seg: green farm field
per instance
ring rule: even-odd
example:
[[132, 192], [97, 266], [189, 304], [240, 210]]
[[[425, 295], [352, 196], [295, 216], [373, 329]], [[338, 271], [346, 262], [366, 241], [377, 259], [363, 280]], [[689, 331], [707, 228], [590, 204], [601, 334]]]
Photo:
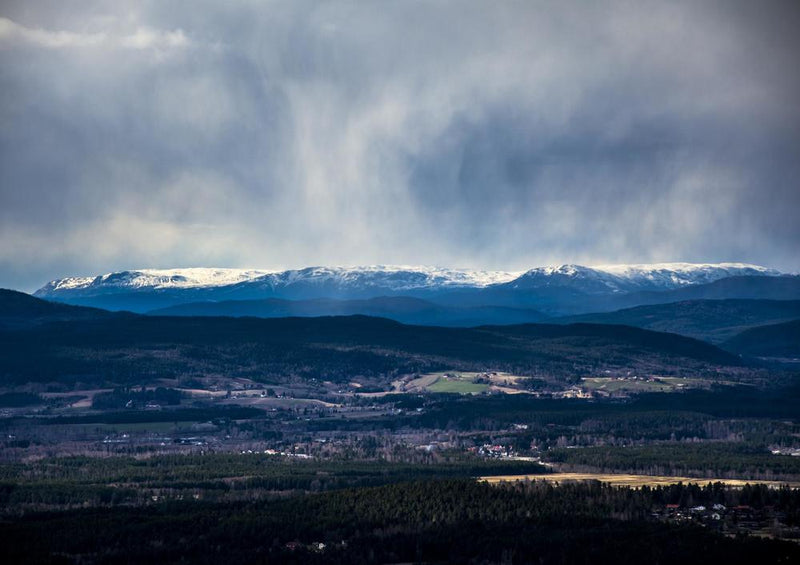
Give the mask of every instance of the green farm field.
[[427, 386], [427, 390], [431, 392], [440, 393], [477, 394], [485, 392], [488, 388], [488, 384], [475, 382], [478, 374], [472, 373], [444, 373], [437, 376], [436, 380], [431, 384]]

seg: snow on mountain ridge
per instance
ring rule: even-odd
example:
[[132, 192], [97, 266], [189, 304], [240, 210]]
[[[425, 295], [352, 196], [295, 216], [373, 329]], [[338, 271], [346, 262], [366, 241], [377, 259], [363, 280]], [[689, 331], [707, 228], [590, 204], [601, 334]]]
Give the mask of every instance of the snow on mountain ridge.
[[703, 264], [681, 263], [659, 263], [657, 264], [637, 264], [601, 265], [592, 267], [570, 264], [535, 268], [528, 271], [511, 284], [516, 288], [528, 287], [532, 288], [562, 284], [567, 280], [572, 281], [575, 287], [588, 292], [628, 292], [640, 290], [663, 290], [677, 288], [689, 285], [709, 283], [726, 277], [751, 275], [774, 276], [781, 275], [779, 271], [752, 264], [736, 263]]
[[730, 276], [741, 275], [780, 275], [780, 272], [757, 265], [737, 263], [702, 264], [680, 263], [605, 265], [590, 267], [573, 264], [538, 267], [525, 272], [464, 270], [425, 266], [393, 265], [379, 265], [352, 267], [309, 267], [302, 269], [279, 271], [251, 269], [199, 268], [171, 269], [143, 269], [110, 273], [94, 277], [72, 277], [50, 281], [35, 294], [41, 296], [90, 290], [128, 289], [132, 290], [197, 289], [251, 285], [274, 289], [299, 284], [323, 287], [329, 285], [344, 289], [388, 289], [394, 291], [467, 287], [482, 288], [500, 284], [509, 284], [515, 288], [549, 286], [569, 284], [588, 292], [620, 292], [665, 289], [710, 282]]
[[512, 280], [522, 272], [460, 270], [425, 266], [385, 265], [353, 267], [310, 267], [303, 269], [280, 271], [213, 268], [159, 269], [141, 269], [109, 273], [94, 277], [70, 277], [51, 281], [37, 291], [37, 295], [102, 288], [155, 289], [182, 288], [209, 288], [248, 283], [258, 284], [268, 287], [284, 286], [300, 282], [320, 285], [332, 283], [345, 287], [390, 285], [393, 289], [400, 290], [416, 288], [458, 286], [483, 287]]
[[141, 269], [109, 273], [93, 277], [71, 277], [55, 280], [42, 287], [41, 291], [57, 291], [87, 288], [91, 286], [114, 286], [136, 288], [193, 288], [228, 285], [270, 274], [273, 271], [217, 268], [185, 268], [181, 269]]
[[635, 277], [653, 277], [661, 273], [670, 273], [682, 278], [695, 277], [703, 275], [718, 275], [725, 272], [729, 276], [745, 273], [752, 274], [761, 274], [775, 276], [782, 274], [776, 270], [757, 265], [742, 263], [718, 263], [714, 264], [706, 263], [697, 264], [693, 263], [658, 263], [650, 264], [597, 265], [591, 268], [618, 276]]
[[247, 285], [273, 289], [295, 285], [300, 285], [321, 287], [326, 285], [342, 289], [362, 289], [377, 288], [398, 291], [431, 288], [460, 287], [473, 287], [480, 288], [501, 282], [511, 281], [522, 273], [516, 272], [492, 271], [471, 271], [422, 266], [375, 265], [359, 267], [326, 267], [322, 266], [271, 273], [242, 283]]
[[676, 288], [691, 285], [708, 283], [731, 276], [779, 276], [781, 272], [756, 265], [739, 263], [700, 264], [682, 263], [662, 263], [649, 265], [645, 264], [599, 266], [595, 268], [604, 272], [626, 279], [643, 287], [664, 288]]
[[480, 287], [501, 282], [507, 282], [519, 276], [521, 272], [463, 270], [424, 266], [397, 265], [375, 265], [371, 266], [345, 267], [312, 267], [295, 271], [288, 271], [302, 278], [306, 275], [321, 281], [336, 281], [344, 283], [355, 284], [375, 282], [384, 282], [389, 278], [401, 288], [405, 285], [409, 288], [416, 288], [422, 286], [475, 286]]

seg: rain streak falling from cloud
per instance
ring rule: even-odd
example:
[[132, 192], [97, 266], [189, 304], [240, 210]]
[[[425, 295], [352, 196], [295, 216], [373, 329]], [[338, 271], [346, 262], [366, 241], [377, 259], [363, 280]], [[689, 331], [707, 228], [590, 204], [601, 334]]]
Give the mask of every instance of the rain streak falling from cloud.
[[49, 278], [139, 267], [212, 266], [294, 267], [317, 264], [422, 263], [464, 267], [520, 269], [553, 262], [746, 261], [797, 272], [800, 237], [800, 74], [797, 63], [800, 10], [792, 2], [639, 2], [504, 2], [258, 3], [172, 2], [46, 3], [8, 2], [0, 8], [0, 285], [31, 290]]

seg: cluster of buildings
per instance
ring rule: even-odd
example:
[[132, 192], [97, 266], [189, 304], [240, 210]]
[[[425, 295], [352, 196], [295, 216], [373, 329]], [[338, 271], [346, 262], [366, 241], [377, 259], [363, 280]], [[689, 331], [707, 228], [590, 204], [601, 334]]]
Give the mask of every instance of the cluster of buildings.
[[710, 506], [701, 505], [689, 506], [684, 506], [677, 504], [667, 504], [661, 512], [654, 512], [654, 517], [675, 522], [694, 523], [717, 530], [728, 535], [743, 534], [755, 534], [770, 537], [800, 541], [800, 527], [786, 525], [786, 514], [771, 506], [757, 508], [747, 505], [727, 506], [717, 503]]
[[505, 458], [511, 458], [515, 456], [515, 453], [511, 447], [498, 444], [484, 444], [480, 446], [468, 448], [469, 451], [483, 457], [500, 459]]

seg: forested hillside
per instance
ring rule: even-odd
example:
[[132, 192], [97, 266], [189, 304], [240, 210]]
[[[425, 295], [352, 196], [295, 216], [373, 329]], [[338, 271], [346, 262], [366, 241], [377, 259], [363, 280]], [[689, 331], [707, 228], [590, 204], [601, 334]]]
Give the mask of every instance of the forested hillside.
[[793, 320], [800, 317], [800, 300], [742, 300], [728, 299], [726, 300], [691, 300], [673, 303], [634, 307], [613, 312], [581, 315], [553, 320], [558, 323], [574, 323], [578, 322], [628, 325], [658, 331], [675, 333], [719, 344], [749, 328]]
[[0, 353], [3, 357], [2, 376], [7, 383], [62, 381], [137, 383], [160, 377], [211, 375], [241, 376], [266, 381], [296, 376], [341, 381], [359, 375], [391, 377], [398, 374], [450, 369], [471, 370], [506, 370], [525, 375], [579, 375], [604, 371], [636, 371], [678, 375], [716, 373], [720, 367], [736, 368], [742, 364], [737, 357], [705, 343], [680, 336], [620, 326], [578, 324], [569, 326], [542, 325], [496, 326], [466, 329], [408, 326], [384, 319], [363, 317], [259, 319], [147, 317], [135, 316], [83, 321], [55, 322], [20, 331], [0, 331]]
[[800, 559], [800, 549], [795, 543], [762, 541], [756, 538], [732, 538], [695, 526], [679, 526], [652, 519], [653, 511], [662, 511], [667, 504], [748, 504], [760, 511], [766, 504], [791, 513], [791, 524], [796, 520], [797, 492], [770, 493], [766, 488], [736, 493], [720, 487], [675, 487], [639, 490], [613, 488], [599, 483], [556, 486], [541, 483], [494, 486], [468, 481], [429, 481], [266, 501], [211, 505], [196, 501], [140, 508], [90, 509], [16, 516], [0, 525], [0, 552], [8, 562], [51, 563], [56, 555], [86, 563], [112, 563], [121, 560], [158, 564], [183, 562], [240, 564], [258, 562], [324, 563], [473, 562], [598, 563], [667, 565], [673, 563], [788, 563]]
[[743, 353], [748, 355], [764, 357], [800, 358], [800, 319], [788, 322], [749, 329], [723, 343], [723, 347], [728, 350]]

